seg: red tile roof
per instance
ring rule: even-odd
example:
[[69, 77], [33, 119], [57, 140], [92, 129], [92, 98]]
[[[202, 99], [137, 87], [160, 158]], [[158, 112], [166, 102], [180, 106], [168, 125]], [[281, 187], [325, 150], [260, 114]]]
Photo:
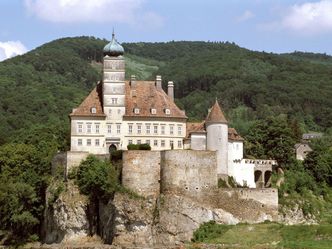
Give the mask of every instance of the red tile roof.
[[[78, 108], [73, 109], [72, 114], [71, 112], [70, 116], [92, 116], [105, 117], [105, 115], [103, 111], [102, 98], [102, 85], [100, 82], [90, 93], [85, 99], [79, 106]], [[92, 108], [96, 108], [96, 112], [92, 114], [91, 110]]]
[[[154, 81], [136, 81], [135, 86], [131, 87], [127, 81], [125, 85], [126, 87], [126, 101], [125, 99], [126, 107], [126, 112], [123, 118], [138, 117], [155, 117], [178, 118], [187, 119], [184, 111], [180, 110], [176, 105], [168, 96], [162, 89], [157, 89]], [[78, 108], [74, 109], [70, 116], [105, 116], [103, 111], [102, 96], [102, 83], [99, 83], [91, 92], [81, 104]], [[96, 107], [96, 113], [91, 113], [91, 108]], [[139, 113], [137, 114], [134, 113], [134, 108], [139, 108]], [[156, 114], [152, 114], [150, 109], [156, 109]], [[166, 114], [166, 109], [169, 109], [169, 114]]]
[[207, 116], [206, 121], [207, 123], [211, 122], [212, 123], [227, 123], [227, 121], [219, 105], [217, 100], [216, 99], [215, 103], [210, 111]]
[[205, 125], [205, 122], [204, 121], [199, 123], [197, 122], [187, 122], [186, 125], [186, 137], [188, 138], [190, 137], [190, 133], [197, 132], [206, 132], [204, 125]]
[[232, 141], [244, 141], [244, 140], [237, 132], [235, 128], [228, 128], [228, 139]]
[[[183, 111], [179, 109], [176, 105], [162, 89], [158, 89], [155, 85], [155, 81], [136, 81], [134, 86], [130, 86], [128, 81], [126, 84], [126, 112], [123, 118], [130, 117], [157, 117], [176, 118], [180, 118], [187, 119], [187, 117]], [[139, 113], [135, 115], [134, 108], [139, 108]], [[156, 109], [156, 114], [151, 114], [151, 109]], [[166, 115], [166, 109], [169, 109], [170, 113]]]

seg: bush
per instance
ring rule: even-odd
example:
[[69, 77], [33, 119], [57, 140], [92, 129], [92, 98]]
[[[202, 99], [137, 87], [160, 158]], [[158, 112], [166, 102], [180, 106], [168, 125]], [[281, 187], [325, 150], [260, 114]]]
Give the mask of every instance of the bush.
[[123, 150], [115, 150], [111, 152], [111, 161], [115, 161], [114, 162], [122, 160], [122, 158]]
[[130, 150], [151, 150], [151, 146], [148, 144], [129, 144], [128, 146], [127, 144], [127, 149]]
[[204, 242], [208, 239], [211, 239], [219, 237], [227, 232], [233, 226], [229, 225], [224, 225], [216, 224], [215, 221], [209, 221], [211, 222], [204, 223], [193, 233], [193, 237], [192, 241], [195, 242]]
[[77, 178], [76, 182], [80, 189], [81, 193], [88, 195], [92, 201], [93, 200], [100, 199], [106, 201], [113, 196], [114, 192], [118, 191], [121, 187], [119, 183], [119, 175], [118, 171], [114, 168], [112, 164], [106, 161], [103, 161], [91, 155], [79, 165], [77, 174]]

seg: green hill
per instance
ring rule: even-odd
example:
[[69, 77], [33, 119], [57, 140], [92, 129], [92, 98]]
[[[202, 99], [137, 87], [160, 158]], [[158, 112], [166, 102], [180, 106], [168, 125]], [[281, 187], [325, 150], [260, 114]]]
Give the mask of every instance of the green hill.
[[[253, 120], [264, 118], [271, 115], [286, 114], [292, 119], [296, 119], [302, 126], [302, 130], [326, 130], [332, 126], [332, 57], [325, 55], [301, 53], [285, 54], [281, 55], [247, 50], [232, 43], [190, 42], [181, 41], [162, 43], [124, 43], [126, 54], [127, 78], [133, 73], [140, 79], [154, 78], [155, 74], [162, 74], [165, 87], [167, 80], [173, 80], [176, 84], [175, 92], [178, 104], [187, 111], [187, 115], [192, 119], [201, 119], [205, 117], [207, 110], [216, 97], [222, 104], [231, 123], [244, 134]], [[108, 41], [91, 37], [62, 38], [46, 44], [24, 55], [0, 63], [0, 143], [16, 140], [32, 140], [29, 134], [48, 129], [47, 134], [62, 131], [55, 137], [63, 143], [69, 128], [68, 115], [73, 107], [77, 106], [101, 77], [102, 48]]]

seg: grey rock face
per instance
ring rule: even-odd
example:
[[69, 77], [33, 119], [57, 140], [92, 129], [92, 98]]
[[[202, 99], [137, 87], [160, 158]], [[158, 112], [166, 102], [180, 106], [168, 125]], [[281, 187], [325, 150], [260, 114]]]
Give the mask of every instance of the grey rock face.
[[[87, 207], [88, 201], [87, 197], [80, 194], [78, 188], [72, 183], [68, 183], [67, 190], [61, 193], [58, 199], [56, 199], [54, 203], [48, 203], [45, 213], [44, 231], [45, 235], [44, 240], [45, 243], [58, 243], [70, 241], [74, 241], [79, 240], [88, 236], [89, 230], [89, 225], [87, 213]], [[47, 197], [49, 197], [51, 193], [47, 193]]]

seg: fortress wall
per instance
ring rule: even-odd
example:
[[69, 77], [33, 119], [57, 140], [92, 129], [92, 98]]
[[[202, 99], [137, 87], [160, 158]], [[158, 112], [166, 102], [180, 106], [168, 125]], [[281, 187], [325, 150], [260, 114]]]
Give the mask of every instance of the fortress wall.
[[89, 154], [88, 152], [83, 152], [67, 151], [66, 154], [66, 164], [65, 177], [67, 177], [68, 173], [69, 172], [71, 168], [79, 166], [80, 162], [86, 159]]
[[217, 187], [217, 156], [216, 152], [210, 151], [176, 150], [169, 151], [161, 151], [161, 192], [163, 193], [175, 191], [191, 194], [199, 193], [202, 191]]
[[245, 200], [249, 200], [251, 199], [259, 202], [266, 206], [274, 209], [278, 209], [278, 190], [274, 188], [260, 189], [245, 188], [241, 189], [221, 189], [218, 191], [226, 192], [230, 195], [237, 194], [240, 200], [241, 199]]
[[128, 188], [141, 195], [146, 197], [149, 196], [155, 196], [159, 195], [160, 191], [160, 151], [145, 151], [133, 150], [123, 151], [123, 154], [122, 183], [124, 187]]

